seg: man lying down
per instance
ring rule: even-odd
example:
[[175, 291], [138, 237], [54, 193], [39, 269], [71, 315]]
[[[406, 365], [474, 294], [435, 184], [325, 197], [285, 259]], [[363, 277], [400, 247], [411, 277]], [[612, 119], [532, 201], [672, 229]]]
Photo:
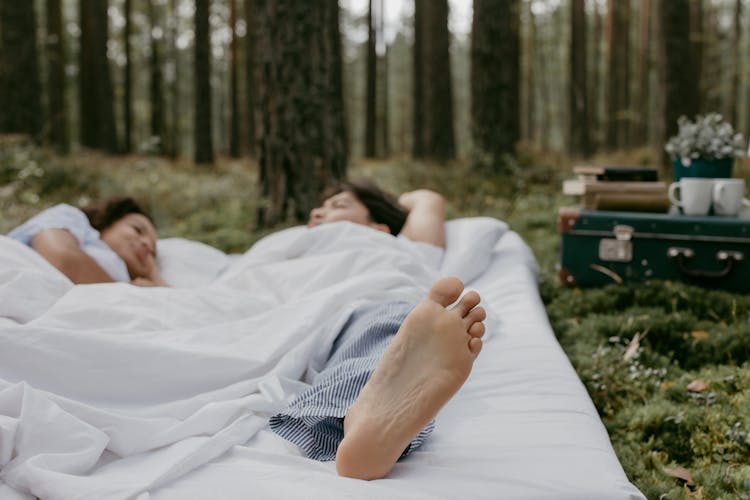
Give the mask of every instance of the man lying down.
[[[424, 300], [415, 306], [403, 301], [359, 308], [350, 318], [334, 343], [331, 354], [324, 368], [313, 381], [312, 386], [296, 398], [285, 411], [271, 418], [271, 429], [300, 447], [309, 458], [326, 461], [335, 459], [338, 473], [343, 476], [370, 480], [384, 477], [398, 460], [422, 444], [432, 431], [436, 414], [464, 383], [481, 348], [486, 312], [479, 304], [480, 296], [472, 290], [461, 297], [464, 287], [457, 278], [443, 278], [434, 284]], [[346, 182], [329, 192], [322, 206], [311, 211], [308, 227], [344, 220], [365, 225], [398, 236], [403, 243], [417, 245], [426, 260], [440, 260], [445, 244], [445, 211], [443, 197], [432, 191], [420, 190], [402, 194], [398, 201], [369, 182]]]

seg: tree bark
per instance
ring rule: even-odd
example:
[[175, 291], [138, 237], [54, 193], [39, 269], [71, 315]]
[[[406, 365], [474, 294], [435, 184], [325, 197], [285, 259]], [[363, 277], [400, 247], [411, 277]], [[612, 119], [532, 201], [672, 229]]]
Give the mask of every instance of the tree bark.
[[529, 3], [526, 13], [527, 19], [527, 28], [523, 42], [525, 55], [525, 61], [523, 67], [523, 85], [521, 85], [522, 103], [521, 120], [521, 136], [523, 140], [533, 142], [535, 138], [535, 90], [536, 84], [535, 80], [536, 26], [535, 16], [531, 7], [531, 3]]
[[[424, 85], [422, 110], [425, 118], [423, 126], [424, 156], [441, 163], [455, 158], [455, 139], [453, 117], [453, 103], [450, 58], [450, 34], [448, 30], [448, 0], [429, 0], [423, 4], [422, 63], [422, 72]], [[517, 122], [517, 112], [513, 116]]]
[[373, 0], [369, 0], [367, 17], [368, 29], [366, 72], [365, 85], [366, 110], [365, 115], [365, 156], [371, 158], [376, 157], [376, 129], [377, 125], [376, 116], [376, 75], [377, 67], [376, 40], [373, 19]]
[[123, 109], [124, 126], [123, 143], [123, 150], [127, 153], [133, 150], [132, 129], [132, 53], [131, 46], [132, 24], [132, 0], [125, 0], [124, 5], [124, 18], [125, 22], [124, 29], [123, 38], [125, 62], [124, 72]]
[[630, 62], [629, 45], [630, 3], [616, 0], [609, 0], [608, 8], [609, 38], [608, 66], [609, 70], [608, 87], [608, 116], [607, 145], [610, 150], [627, 147], [629, 140], [628, 133], [631, 114], [629, 89], [630, 75], [629, 66]]
[[698, 81], [691, 55], [689, 32], [685, 27], [690, 25], [690, 12], [688, 0], [662, 0], [660, 4], [661, 9], [660, 16], [665, 58], [665, 70], [664, 93], [666, 100], [665, 105], [666, 135], [663, 139], [662, 145], [670, 135], [674, 135], [677, 131], [677, 119], [682, 115], [694, 116], [697, 112]]
[[377, 40], [382, 43], [383, 51], [383, 55], [378, 58], [378, 65], [381, 69], [381, 88], [380, 97], [377, 99], [380, 103], [380, 130], [381, 138], [380, 142], [381, 154], [384, 158], [390, 156], [390, 126], [389, 121], [390, 110], [389, 106], [390, 102], [389, 97], [389, 48], [387, 40], [385, 36], [385, 0], [380, 0], [379, 5], [379, 28], [377, 36]]
[[160, 44], [159, 38], [155, 37], [155, 30], [159, 24], [158, 17], [154, 0], [150, 0], [148, 5], [151, 28], [150, 86], [151, 118], [151, 131], [152, 141], [155, 137], [157, 142], [156, 148], [156, 152], [163, 153], [165, 150], [166, 112], [164, 103], [163, 82], [163, 75]]
[[585, 157], [589, 156], [591, 152], [589, 135], [587, 74], [586, 47], [586, 17], [584, 0], [572, 0], [571, 7], [571, 44], [570, 57], [571, 75], [570, 98], [570, 115], [571, 145], [573, 154]]
[[255, 158], [256, 152], [256, 115], [255, 96], [254, 58], [255, 46], [253, 22], [255, 17], [254, 14], [253, 0], [245, 0], [245, 16], [247, 29], [246, 38], [246, 104], [248, 112], [247, 128], [248, 148], [248, 153]]
[[181, 66], [179, 60], [179, 49], [177, 45], [177, 39], [179, 31], [179, 17], [177, 11], [177, 0], [170, 0], [169, 9], [171, 16], [171, 46], [172, 61], [174, 68], [173, 81], [171, 87], [171, 98], [172, 102], [171, 115], [171, 136], [169, 145], [170, 157], [175, 160], [180, 153], [181, 149], [180, 104], [181, 106], [180, 91], [180, 86]]
[[259, 157], [259, 183], [263, 199], [258, 212], [258, 227], [267, 227], [286, 220], [302, 221], [307, 219], [310, 210], [316, 206], [324, 189], [335, 180], [344, 178], [346, 168], [346, 139], [341, 81], [341, 49], [337, 0], [327, 0], [313, 4], [291, 0], [254, 0], [255, 75]]
[[68, 117], [65, 95], [66, 82], [64, 69], [65, 65], [65, 48], [61, 4], [60, 0], [46, 0], [47, 23], [47, 32], [46, 47], [48, 67], [47, 79], [49, 98], [49, 127], [48, 140], [60, 153], [65, 154], [69, 152], [69, 140]]
[[601, 113], [602, 108], [601, 101], [603, 94], [601, 82], [602, 81], [603, 59], [602, 42], [604, 33], [602, 18], [598, 3], [593, 3], [593, 22], [591, 42], [589, 49], [591, 54], [590, 58], [589, 77], [591, 83], [589, 87], [589, 123], [591, 147], [592, 152], [597, 150], [603, 142], [602, 128], [601, 124], [607, 122], [602, 120]]
[[239, 158], [241, 154], [240, 149], [239, 136], [240, 138], [239, 127], [238, 82], [238, 67], [237, 51], [238, 45], [236, 28], [237, 20], [237, 9], [236, 0], [230, 0], [230, 22], [231, 36], [230, 59], [230, 156], [234, 158]]
[[423, 47], [424, 29], [424, 11], [427, 0], [414, 0], [414, 36], [413, 59], [413, 111], [412, 118], [413, 122], [412, 131], [413, 136], [412, 145], [412, 156], [418, 159], [422, 159], [425, 153], [424, 134], [424, 126], [425, 122], [424, 109], [424, 83], [423, 65], [424, 51]]
[[0, 1], [0, 19], [2, 19], [2, 30], [0, 30], [0, 110], [0, 132], [29, 134], [34, 140], [40, 140], [42, 131], [41, 108], [41, 88], [36, 40], [36, 18], [33, 1]]
[[520, 3], [516, 0], [474, 0], [471, 48], [471, 98], [472, 134], [475, 150], [473, 161], [475, 167], [501, 172], [504, 168], [503, 155], [515, 155], [516, 144], [520, 138], [519, 99], [520, 56], [519, 35]]
[[742, 0], [735, 0], [733, 38], [733, 50], [732, 54], [733, 64], [733, 71], [727, 109], [727, 116], [731, 124], [735, 127], [739, 125], [738, 121], [739, 115], [739, 95], [740, 81], [742, 70], [742, 61], [740, 56], [741, 48], [741, 44]]
[[690, 39], [691, 61], [698, 79], [698, 90], [696, 108], [697, 112], [701, 112], [708, 102], [707, 95], [707, 86], [710, 82], [703, 75], [703, 57], [706, 44], [706, 33], [704, 27], [704, 9], [703, 0], [690, 0]]
[[96, 149], [103, 149], [111, 153], [119, 153], [114, 111], [113, 90], [107, 53], [108, 25], [108, 2], [104, 0], [80, 0], [80, 20], [81, 36], [80, 41], [79, 90], [81, 145]]
[[640, 18], [637, 67], [636, 71], [637, 85], [637, 94], [633, 101], [640, 110], [636, 120], [633, 123], [633, 129], [631, 135], [634, 144], [643, 145], [648, 142], [649, 114], [651, 109], [650, 102], [650, 90], [649, 78], [651, 70], [651, 57], [650, 53], [651, 39], [651, 0], [641, 0], [639, 6], [640, 10]]
[[210, 80], [211, 71], [209, 14], [210, 4], [209, 0], [196, 0], [195, 17], [195, 122], [194, 130], [195, 155], [194, 159], [197, 164], [211, 164], [214, 160], [212, 129], [212, 113], [211, 98], [212, 94]]

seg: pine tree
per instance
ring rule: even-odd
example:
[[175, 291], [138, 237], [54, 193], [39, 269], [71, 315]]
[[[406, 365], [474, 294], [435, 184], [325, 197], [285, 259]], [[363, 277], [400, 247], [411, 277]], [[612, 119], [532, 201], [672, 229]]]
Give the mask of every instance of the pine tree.
[[267, 227], [288, 219], [299, 221], [306, 220], [310, 210], [316, 206], [324, 189], [333, 182], [344, 177], [346, 169], [346, 146], [341, 79], [341, 46], [339, 28], [339, 9], [337, 0], [327, 0], [310, 4], [293, 0], [254, 0], [253, 5], [255, 51], [255, 71], [259, 176], [259, 183], [264, 201], [258, 211], [258, 227]]

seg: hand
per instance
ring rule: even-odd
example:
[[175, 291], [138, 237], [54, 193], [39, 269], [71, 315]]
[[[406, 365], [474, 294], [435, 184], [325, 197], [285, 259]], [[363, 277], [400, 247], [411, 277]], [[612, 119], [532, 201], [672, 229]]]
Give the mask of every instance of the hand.
[[136, 277], [130, 283], [136, 286], [149, 287], [169, 287], [168, 283], [162, 278], [156, 265], [153, 265], [150, 272], [148, 276]]
[[399, 196], [398, 202], [409, 211], [413, 210], [417, 205], [424, 206], [429, 206], [431, 209], [438, 208], [437, 205], [444, 205], [444, 198], [439, 193], [426, 189], [419, 189], [404, 193]]
[[131, 281], [131, 284], [135, 286], [146, 287], [150, 287], [165, 286], [164, 284], [156, 282], [148, 278], [142, 277], [137, 277]]

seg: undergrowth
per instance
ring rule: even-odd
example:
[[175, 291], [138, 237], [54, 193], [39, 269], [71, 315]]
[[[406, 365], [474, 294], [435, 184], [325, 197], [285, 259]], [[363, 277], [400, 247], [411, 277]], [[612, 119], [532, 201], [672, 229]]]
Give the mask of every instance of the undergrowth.
[[[553, 328], [598, 409], [626, 474], [649, 499], [750, 499], [750, 297], [663, 281], [585, 290], [560, 288], [556, 277], [559, 249], [556, 220], [557, 207], [574, 201], [559, 194], [559, 185], [568, 167], [566, 159], [525, 152], [513, 167], [514, 176], [478, 174], [460, 162], [440, 167], [407, 159], [358, 163], [352, 168], [351, 177], [373, 177], [385, 188], [395, 193], [424, 186], [439, 191], [448, 199], [448, 217], [486, 215], [506, 220], [531, 246], [541, 266], [540, 288]], [[204, 242], [228, 252], [241, 252], [267, 233], [254, 232], [258, 196], [255, 165], [249, 160], [222, 160], [211, 168], [147, 157], [111, 157], [84, 152], [65, 158], [50, 155], [17, 138], [0, 138], [0, 233], [5, 233], [44, 207], [63, 202], [81, 206], [100, 196], [130, 194], [149, 204], [162, 236], [182, 236]], [[669, 472], [680, 466], [688, 470], [694, 481], [688, 482]], [[747, 178], [748, 164], [739, 173]]]

